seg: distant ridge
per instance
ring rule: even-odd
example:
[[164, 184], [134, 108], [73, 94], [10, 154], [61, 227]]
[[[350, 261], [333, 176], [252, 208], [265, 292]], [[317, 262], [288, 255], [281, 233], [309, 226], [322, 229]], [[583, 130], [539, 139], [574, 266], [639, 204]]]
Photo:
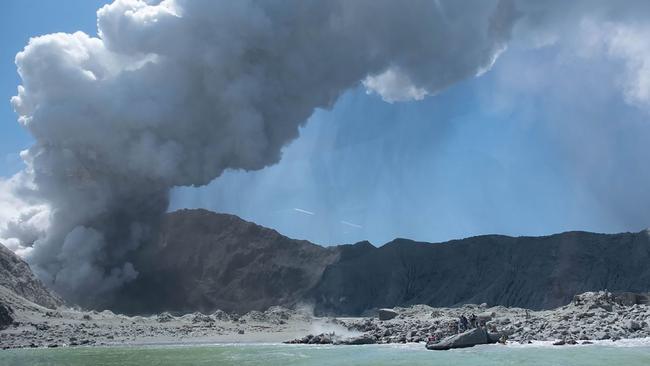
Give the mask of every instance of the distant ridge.
[[517, 306], [533, 309], [549, 309], [569, 303], [575, 294], [595, 290], [646, 292], [650, 289], [650, 238], [646, 230], [638, 233], [608, 234], [597, 234], [585, 232], [570, 232], [540, 237], [511, 237], [499, 235], [488, 235], [436, 244], [417, 242], [404, 239], [394, 240], [379, 248], [364, 247], [353, 257], [341, 255], [342, 260], [328, 266], [318, 284], [310, 293], [317, 299], [316, 311], [323, 313], [359, 314], [368, 309], [380, 307], [423, 303], [435, 306], [451, 306], [466, 303], [487, 303], [491, 305]]
[[108, 303], [101, 305], [129, 313], [152, 313], [162, 311], [209, 311], [217, 309], [240, 312], [265, 309], [273, 305], [292, 306], [301, 303], [313, 305], [318, 314], [358, 315], [370, 309], [420, 303], [435, 306], [451, 306], [467, 303], [482, 303], [538, 309], [551, 308], [569, 303], [575, 294], [595, 290], [650, 292], [650, 236], [646, 230], [637, 233], [603, 234], [576, 231], [540, 237], [512, 237], [500, 235], [486, 235], [434, 244], [403, 239], [396, 239], [378, 248], [367, 242], [324, 248], [307, 241], [290, 239], [273, 230], [243, 220], [233, 215], [219, 214], [200, 209], [175, 211], [166, 215], [159, 242], [143, 247], [134, 255], [133, 262], [140, 273], [139, 277]]

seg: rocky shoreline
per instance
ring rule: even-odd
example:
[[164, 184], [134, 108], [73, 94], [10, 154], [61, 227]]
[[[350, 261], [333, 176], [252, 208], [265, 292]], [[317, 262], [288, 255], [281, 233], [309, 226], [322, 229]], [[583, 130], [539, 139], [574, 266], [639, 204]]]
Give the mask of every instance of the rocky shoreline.
[[374, 344], [424, 342], [434, 339], [439, 340], [459, 333], [459, 320], [461, 316], [470, 317], [475, 314], [479, 323], [488, 331], [507, 336], [508, 342], [528, 343], [535, 341], [553, 341], [558, 345], [584, 343], [594, 340], [612, 340], [642, 338], [650, 337], [650, 307], [646, 304], [638, 304], [634, 294], [618, 296], [602, 291], [585, 293], [576, 296], [570, 304], [556, 309], [544, 311], [534, 311], [518, 308], [509, 308], [501, 306], [489, 307], [485, 305], [466, 305], [456, 308], [434, 308], [422, 305], [394, 309], [396, 315], [394, 319], [366, 318], [334, 319], [333, 321], [345, 328], [364, 333], [354, 339], [345, 339], [327, 334], [309, 335], [288, 342], [293, 343]]
[[252, 311], [243, 315], [229, 314], [219, 310], [211, 314], [194, 313], [177, 316], [168, 312], [146, 317], [140, 316], [131, 317], [110, 312], [87, 312], [63, 307], [53, 310], [25, 301], [5, 302], [11, 322], [0, 333], [0, 348], [132, 345], [137, 344], [251, 342], [278, 342], [308, 344], [334, 344], [347, 345], [427, 342], [432, 339], [439, 340], [459, 333], [459, 320], [461, 316], [471, 317], [473, 313], [479, 325], [487, 331], [507, 336], [507, 342], [528, 343], [535, 341], [552, 341], [559, 345], [588, 343], [595, 340], [616, 340], [650, 337], [650, 306], [638, 303], [640, 299], [612, 294], [608, 292], [593, 292], [577, 295], [570, 304], [553, 310], [533, 311], [519, 308], [489, 307], [485, 305], [466, 305], [454, 308], [434, 308], [424, 305], [386, 309], [374, 317], [357, 317], [321, 318], [313, 317], [308, 309], [292, 310], [274, 306], [264, 312]]
[[150, 316], [127, 316], [106, 311], [84, 311], [62, 307], [55, 310], [47, 309], [34, 304], [30, 304], [22, 308], [11, 307], [11, 323], [0, 330], [0, 349], [23, 348], [49, 348], [83, 346], [101, 346], [163, 344], [252, 342], [277, 342], [310, 330], [314, 321], [309, 314], [277, 307], [273, 307], [264, 312], [253, 311], [241, 316], [218, 311], [211, 314], [193, 313], [176, 316], [167, 312]]

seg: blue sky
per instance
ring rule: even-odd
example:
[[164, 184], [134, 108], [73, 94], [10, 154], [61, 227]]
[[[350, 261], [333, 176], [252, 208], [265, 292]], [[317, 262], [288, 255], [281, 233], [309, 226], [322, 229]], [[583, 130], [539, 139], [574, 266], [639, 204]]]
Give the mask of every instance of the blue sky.
[[[637, 231], [646, 228], [650, 212], [650, 174], [647, 169], [649, 125], [647, 110], [626, 102], [617, 86], [621, 62], [604, 57], [564, 57], [566, 49], [552, 46], [532, 49], [514, 44], [499, 59], [492, 70], [479, 77], [467, 80], [423, 101], [388, 104], [360, 87], [347, 92], [330, 111], [317, 110], [301, 133], [301, 137], [285, 148], [281, 163], [257, 172], [229, 171], [206, 187], [176, 189], [172, 195], [172, 208], [199, 207], [236, 214], [244, 218], [275, 229], [288, 236], [326, 244], [350, 243], [366, 239], [378, 245], [398, 236], [433, 242], [482, 234], [540, 235], [569, 230], [587, 230], [601, 232]], [[20, 83], [12, 59], [31, 36], [59, 31], [95, 33], [95, 11], [103, 1], [21, 1], [5, 1], [0, 21], [0, 99], [0, 176], [10, 176], [22, 168], [16, 152], [29, 146], [32, 140], [19, 126], [8, 101]]]

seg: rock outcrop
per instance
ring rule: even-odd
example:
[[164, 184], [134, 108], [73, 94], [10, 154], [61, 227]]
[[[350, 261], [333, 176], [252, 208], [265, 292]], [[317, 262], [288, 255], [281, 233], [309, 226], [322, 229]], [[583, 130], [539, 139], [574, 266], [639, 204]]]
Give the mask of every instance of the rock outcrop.
[[397, 312], [392, 309], [388, 309], [384, 308], [385, 309], [379, 309], [378, 312], [378, 316], [379, 320], [389, 320], [395, 318], [398, 314]]
[[0, 285], [18, 295], [36, 304], [53, 309], [63, 304], [63, 300], [46, 288], [44, 284], [34, 276], [28, 264], [3, 245], [0, 243]]
[[458, 348], [467, 348], [483, 344], [496, 343], [483, 328], [473, 328], [465, 332], [447, 337], [438, 342], [426, 344], [426, 348], [430, 350], [446, 350]]

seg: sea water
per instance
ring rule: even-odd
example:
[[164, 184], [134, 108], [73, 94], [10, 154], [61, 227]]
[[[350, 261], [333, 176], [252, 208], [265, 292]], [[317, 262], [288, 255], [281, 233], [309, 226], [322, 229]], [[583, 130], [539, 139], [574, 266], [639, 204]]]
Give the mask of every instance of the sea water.
[[192, 346], [150, 346], [37, 349], [21, 349], [0, 351], [0, 365], [184, 365], [375, 365], [482, 365], [549, 365], [566, 366], [589, 365], [650, 366], [650, 344], [613, 344], [601, 343], [593, 345], [567, 346], [552, 346], [545, 344], [521, 346], [515, 345], [509, 346], [491, 345], [448, 351], [427, 351], [422, 344], [406, 345], [325, 346], [269, 344], [223, 344]]

